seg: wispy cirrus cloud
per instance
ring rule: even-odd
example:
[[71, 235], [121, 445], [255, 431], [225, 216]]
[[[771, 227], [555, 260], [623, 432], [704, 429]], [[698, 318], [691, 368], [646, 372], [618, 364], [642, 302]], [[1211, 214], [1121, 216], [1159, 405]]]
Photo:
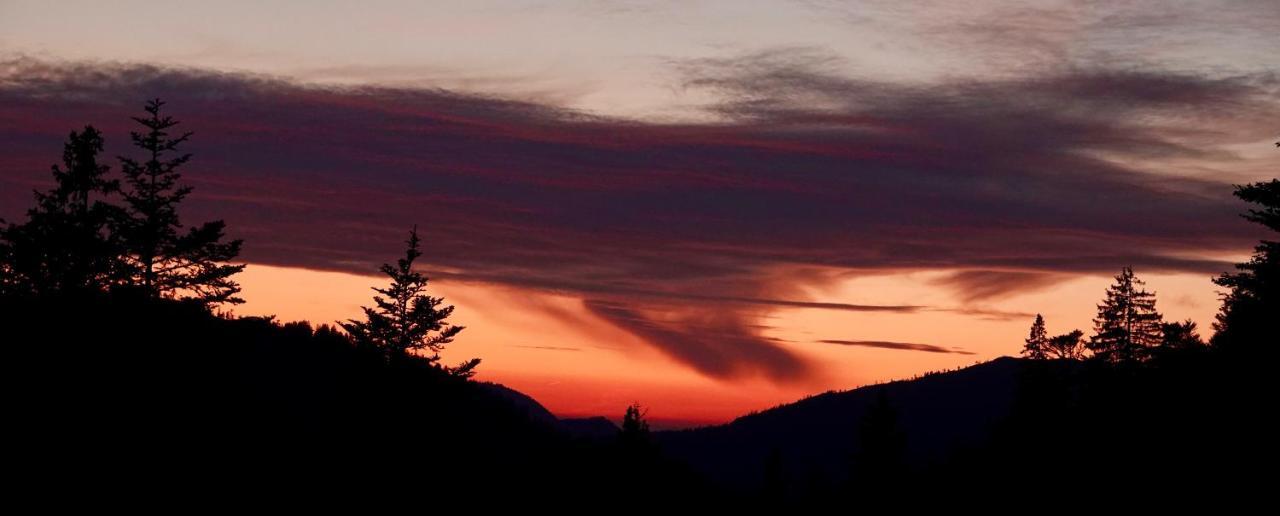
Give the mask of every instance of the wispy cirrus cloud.
[[1054, 273], [1013, 271], [971, 270], [962, 270], [950, 273], [934, 281], [935, 284], [946, 287], [954, 291], [959, 298], [968, 303], [974, 303], [1001, 297], [1016, 293], [1030, 292], [1045, 289], [1070, 279], [1071, 275]]
[[845, 346], [866, 347], [874, 348], [948, 354], [955, 354], [972, 355], [975, 353], [964, 350], [928, 344], [910, 343], [886, 341], [851, 340], [826, 339], [817, 341], [820, 343]]

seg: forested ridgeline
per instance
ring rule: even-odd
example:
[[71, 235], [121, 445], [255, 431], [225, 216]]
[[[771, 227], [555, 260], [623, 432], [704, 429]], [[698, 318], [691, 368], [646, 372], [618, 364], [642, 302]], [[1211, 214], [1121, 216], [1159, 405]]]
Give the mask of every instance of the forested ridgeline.
[[[1276, 460], [1274, 409], [1278, 392], [1274, 370], [1280, 337], [1280, 243], [1264, 238], [1248, 261], [1212, 280], [1222, 291], [1222, 305], [1207, 340], [1193, 321], [1166, 321], [1157, 308], [1156, 297], [1130, 267], [1123, 267], [1098, 304], [1092, 332], [1075, 329], [1053, 336], [1044, 317], [1036, 315], [1019, 360], [1002, 359], [960, 370], [842, 392], [827, 393], [739, 419], [727, 425], [659, 435], [666, 449], [714, 480], [784, 506], [805, 502], [827, 505], [857, 499], [862, 504], [930, 507], [955, 505], [997, 492], [1003, 497], [1102, 503], [1108, 500], [1153, 501], [1223, 497], [1238, 501], [1264, 499], [1273, 489], [1255, 469]], [[1280, 232], [1280, 180], [1236, 186], [1236, 196], [1250, 205], [1243, 217], [1273, 232]]]

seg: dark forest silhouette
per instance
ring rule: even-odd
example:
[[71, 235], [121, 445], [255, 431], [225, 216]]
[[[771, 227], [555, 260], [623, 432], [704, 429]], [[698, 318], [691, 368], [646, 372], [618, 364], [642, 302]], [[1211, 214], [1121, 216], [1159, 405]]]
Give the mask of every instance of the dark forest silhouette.
[[[1095, 485], [1116, 486], [1130, 497], [1188, 486], [1203, 490], [1222, 484], [1246, 493], [1252, 488], [1244, 459], [1270, 447], [1273, 362], [1280, 336], [1280, 243], [1264, 239], [1249, 261], [1213, 280], [1225, 289], [1212, 336], [1205, 342], [1193, 321], [1166, 322], [1132, 268], [1123, 267], [1099, 304], [1091, 336], [1078, 329], [1050, 337], [1047, 321], [1038, 314], [1024, 343], [1023, 360], [1002, 359], [968, 369], [809, 399], [716, 427], [682, 432], [652, 432], [638, 403], [624, 409], [621, 427], [561, 423], [522, 394], [472, 379], [480, 359], [442, 366], [439, 354], [464, 328], [448, 323], [454, 307], [427, 293], [428, 278], [413, 267], [423, 253], [416, 226], [409, 233], [404, 257], [379, 269], [389, 278], [361, 319], [330, 326], [214, 313], [218, 306], [238, 303], [241, 240], [227, 240], [222, 220], [185, 227], [178, 212], [191, 190], [178, 173], [192, 157], [179, 149], [190, 137], [155, 99], [135, 121], [144, 129], [130, 134], [140, 158], [119, 157], [120, 179], [100, 160], [105, 136], [90, 125], [69, 134], [50, 189], [38, 193], [23, 222], [4, 222], [0, 232], [0, 302], [9, 351], [6, 375], [18, 448], [13, 457], [30, 479], [91, 480], [97, 489], [142, 493], [234, 490], [227, 478], [282, 494], [294, 483], [410, 496], [429, 485], [434, 492], [573, 496], [575, 500], [633, 500], [636, 494], [750, 507], [755, 503], [884, 503], [921, 507], [938, 501], [910, 493], [970, 494], [1000, 486], [1034, 487], [1048, 494]], [[946, 411], [930, 401], [967, 388], [976, 393], [1007, 393], [1008, 404], [983, 408], [995, 423], [965, 421], [978, 410], [948, 415], [951, 423], [982, 431], [962, 446], [945, 440], [947, 425], [921, 426], [921, 411]], [[1280, 233], [1280, 179], [1236, 187], [1235, 195], [1252, 206], [1244, 218]], [[125, 463], [136, 474], [125, 481], [117, 476]]]
[[[236, 296], [240, 289], [232, 277], [245, 266], [226, 263], [238, 257], [242, 241], [224, 241], [225, 223], [216, 220], [186, 229], [179, 219], [178, 206], [193, 188], [180, 184], [180, 168], [192, 158], [178, 149], [193, 133], [170, 134], [180, 122], [160, 113], [164, 103], [157, 99], [144, 105], [147, 116], [134, 118], [146, 131], [130, 133], [133, 145], [142, 150], [144, 158], [119, 157], [124, 183], [108, 177], [110, 167], [98, 161], [104, 142], [103, 134], [91, 126], [70, 134], [64, 148], [63, 165], [51, 167], [56, 186], [47, 192], [35, 192], [37, 206], [28, 211], [28, 221], [6, 225], [1, 232], [4, 279], [0, 284], [6, 295], [70, 296], [75, 297], [125, 291], [152, 298], [183, 299], [208, 306], [242, 302]], [[118, 196], [125, 202], [121, 205], [111, 202]]]

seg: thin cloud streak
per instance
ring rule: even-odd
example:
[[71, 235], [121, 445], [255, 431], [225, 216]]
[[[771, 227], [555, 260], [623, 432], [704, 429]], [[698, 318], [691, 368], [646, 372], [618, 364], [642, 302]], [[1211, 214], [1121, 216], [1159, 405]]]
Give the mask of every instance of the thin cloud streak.
[[567, 351], [576, 352], [581, 351], [581, 348], [570, 347], [548, 346], [517, 345], [512, 345], [508, 347], [539, 350], [562, 351]]
[[834, 339], [824, 339], [816, 342], [827, 344], [831, 344], [847, 346], [869, 347], [874, 348], [948, 354], [953, 354], [971, 355], [976, 354], [968, 351], [927, 344], [893, 342], [889, 341], [838, 340]]
[[455, 273], [440, 271], [427, 271], [431, 277], [458, 281], [494, 284], [559, 292], [567, 292], [579, 294], [605, 294], [628, 298], [644, 298], [685, 302], [693, 301], [721, 304], [831, 310], [839, 311], [860, 312], [914, 313], [925, 310], [938, 308], [919, 305], [876, 305], [760, 298], [701, 294], [686, 292], [645, 290], [598, 284], [586, 284], [561, 281], [539, 281], [528, 278]]

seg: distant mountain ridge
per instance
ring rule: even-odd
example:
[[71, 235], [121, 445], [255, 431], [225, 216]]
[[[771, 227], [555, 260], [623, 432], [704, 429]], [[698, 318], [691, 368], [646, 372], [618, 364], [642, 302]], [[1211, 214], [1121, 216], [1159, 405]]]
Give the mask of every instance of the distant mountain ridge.
[[527, 394], [498, 383], [478, 381], [474, 383], [484, 390], [489, 392], [506, 401], [516, 409], [522, 412], [533, 422], [550, 427], [560, 426], [561, 421], [552, 413], [533, 398]]
[[559, 420], [560, 428], [572, 437], [599, 442], [607, 442], [617, 437], [620, 429], [611, 419], [601, 416], [582, 418], [567, 418]]
[[664, 452], [685, 462], [718, 483], [743, 488], [759, 487], [769, 455], [782, 456], [782, 467], [794, 478], [820, 478], [837, 483], [847, 477], [857, 446], [859, 421], [883, 389], [906, 436], [908, 462], [919, 465], [943, 459], [948, 452], [967, 446], [979, 446], [997, 422], [1011, 411], [1022, 359], [1003, 357], [958, 370], [838, 392], [829, 392], [739, 418], [727, 424], [694, 429], [658, 432], [656, 436]]

